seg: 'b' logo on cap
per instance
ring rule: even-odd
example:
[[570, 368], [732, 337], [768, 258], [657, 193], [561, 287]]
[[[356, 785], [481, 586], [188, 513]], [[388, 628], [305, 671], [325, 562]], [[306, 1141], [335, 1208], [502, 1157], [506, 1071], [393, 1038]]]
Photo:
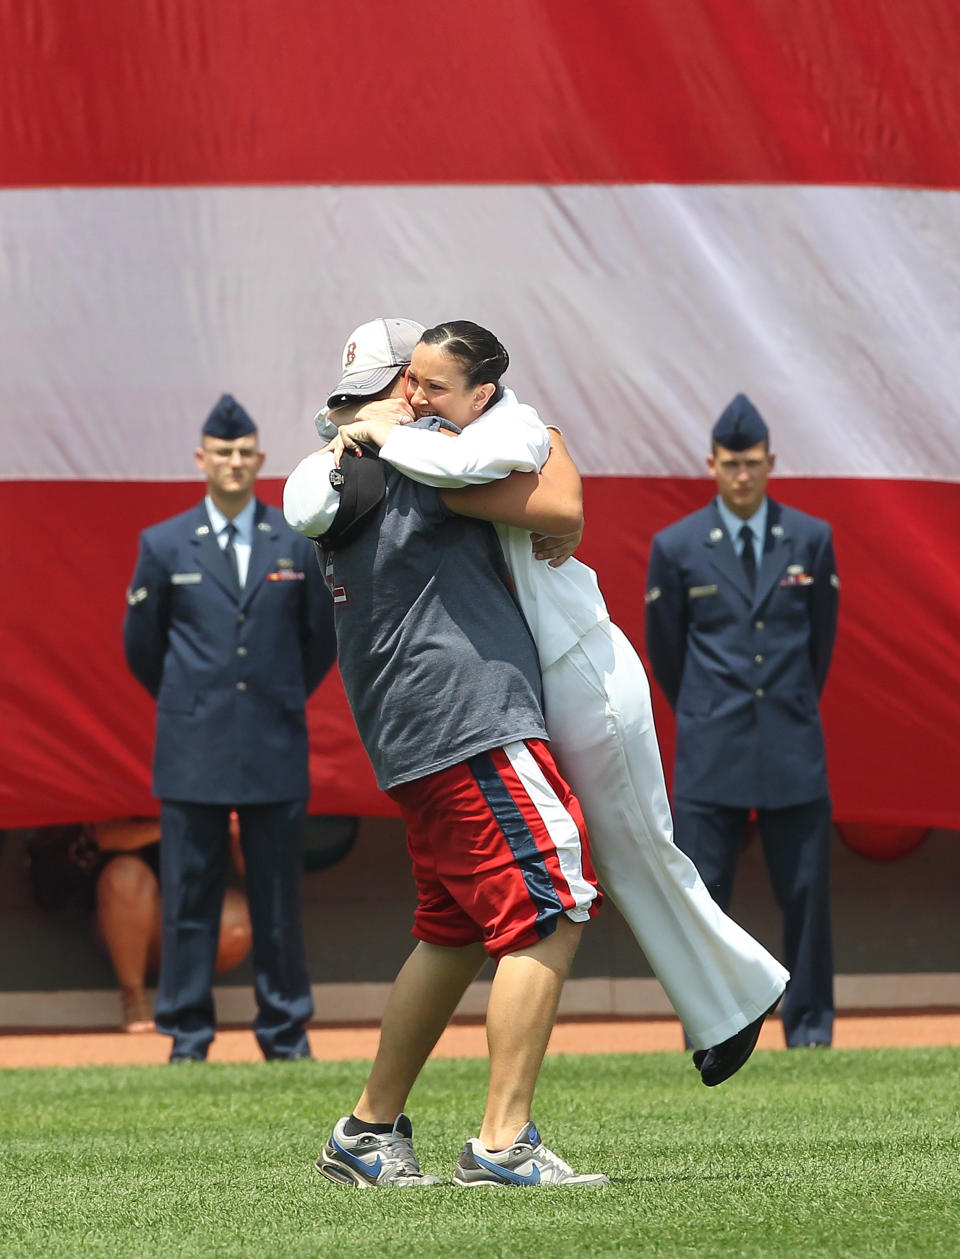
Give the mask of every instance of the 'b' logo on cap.
[[356, 342], [350, 342], [346, 348], [344, 362], [346, 366], [352, 365], [355, 360], [356, 354]]

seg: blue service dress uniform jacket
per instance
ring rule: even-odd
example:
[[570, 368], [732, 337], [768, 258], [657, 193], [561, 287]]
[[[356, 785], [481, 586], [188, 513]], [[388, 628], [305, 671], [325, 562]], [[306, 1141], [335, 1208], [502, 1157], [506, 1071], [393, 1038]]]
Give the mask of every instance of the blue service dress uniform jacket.
[[673, 792], [675, 797], [734, 806], [780, 808], [828, 796], [825, 750], [818, 704], [830, 663], [836, 631], [839, 589], [829, 524], [768, 499], [767, 536], [754, 590], [750, 589], [743, 564], [723, 526], [715, 501], [656, 534], [652, 542], [646, 599], [646, 643], [654, 675], [676, 713], [677, 733]]
[[124, 626], [125, 651], [131, 671], [157, 700], [153, 790], [159, 798], [235, 806], [308, 797], [308, 748], [305, 703], [333, 663], [336, 653], [331, 600], [315, 557], [313, 543], [289, 530], [281, 511], [257, 501], [249, 568], [243, 590], [238, 590], [228, 561], [210, 525], [204, 503], [143, 531]]

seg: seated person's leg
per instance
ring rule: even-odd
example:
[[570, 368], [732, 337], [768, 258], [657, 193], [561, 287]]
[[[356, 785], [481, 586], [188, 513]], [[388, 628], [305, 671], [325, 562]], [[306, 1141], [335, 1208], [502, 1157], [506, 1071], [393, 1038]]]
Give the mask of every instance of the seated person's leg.
[[216, 968], [218, 973], [232, 969], [245, 959], [251, 949], [252, 933], [248, 904], [245, 896], [239, 889], [230, 887], [226, 890], [221, 919]]
[[96, 891], [97, 924], [105, 942], [121, 990], [124, 1029], [130, 1032], [153, 1031], [153, 1019], [145, 988], [152, 941], [156, 941], [160, 916], [160, 898], [158, 881], [149, 866], [132, 852], [116, 856], [106, 864], [99, 876]]

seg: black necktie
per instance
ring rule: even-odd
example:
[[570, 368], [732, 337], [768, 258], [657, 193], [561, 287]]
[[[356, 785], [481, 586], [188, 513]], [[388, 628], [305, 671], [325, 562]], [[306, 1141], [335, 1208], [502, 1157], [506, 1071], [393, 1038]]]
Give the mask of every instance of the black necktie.
[[746, 576], [751, 589], [755, 588], [757, 571], [756, 560], [753, 539], [753, 533], [749, 525], [744, 524], [739, 531], [739, 537], [743, 545], [741, 557]]
[[226, 529], [227, 540], [224, 548], [224, 552], [226, 556], [238, 588], [241, 588], [238, 560], [235, 548], [234, 541], [238, 531], [237, 528], [233, 522], [228, 522]]

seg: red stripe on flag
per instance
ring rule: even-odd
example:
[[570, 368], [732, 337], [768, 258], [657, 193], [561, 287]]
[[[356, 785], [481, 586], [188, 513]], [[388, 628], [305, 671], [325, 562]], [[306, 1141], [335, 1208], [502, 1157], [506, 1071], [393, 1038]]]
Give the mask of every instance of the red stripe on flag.
[[[155, 705], [126, 671], [121, 640], [125, 588], [132, 573], [140, 529], [197, 501], [197, 483], [10, 482], [0, 497], [0, 587], [4, 594], [4, 616], [0, 620], [0, 765], [0, 828], [151, 813], [156, 808], [149, 791]], [[832, 793], [837, 820], [960, 828], [960, 664], [954, 631], [960, 622], [960, 592], [947, 539], [960, 537], [960, 484], [775, 478], [770, 487], [775, 498], [832, 521], [842, 586], [838, 640], [823, 705]], [[586, 535], [580, 555], [597, 570], [612, 616], [642, 650], [646, 558], [652, 532], [708, 501], [712, 486], [703, 480], [596, 478], [585, 480]], [[393, 805], [377, 790], [336, 675], [310, 701], [312, 811], [368, 815], [394, 813]], [[673, 716], [654, 685], [658, 726], [666, 767], [672, 764]], [[258, 482], [263, 498], [278, 503], [281, 481]]]
[[169, 0], [151, 5], [95, 0], [69, 6], [56, 0], [0, 0], [0, 182], [6, 186], [259, 183], [720, 182], [873, 183], [960, 187], [960, 150], [955, 142], [960, 116], [960, 30], [954, 0], [806, 0], [801, 5], [762, 0], [611, 0], [599, 7], [570, 0], [487, 0], [483, 5], [434, 0], [385, 0], [319, 5], [313, 0]]

